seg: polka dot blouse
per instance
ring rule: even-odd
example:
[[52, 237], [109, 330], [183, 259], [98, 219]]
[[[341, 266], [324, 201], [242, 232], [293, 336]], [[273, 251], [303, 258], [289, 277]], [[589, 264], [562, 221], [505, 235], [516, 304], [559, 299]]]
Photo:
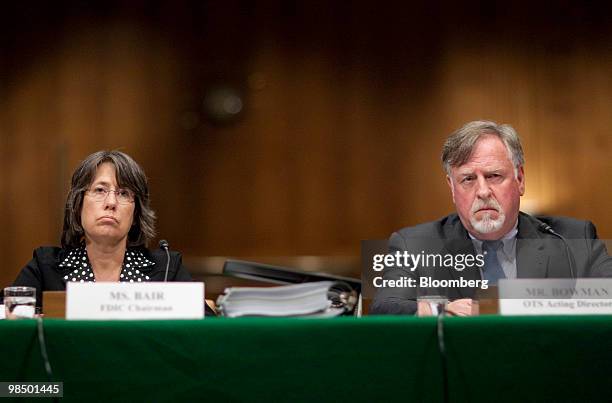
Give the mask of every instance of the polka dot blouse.
[[[95, 275], [90, 264], [85, 247], [81, 247], [71, 250], [63, 261], [58, 265], [67, 271], [63, 278], [64, 282], [96, 282]], [[133, 251], [128, 249], [125, 254], [120, 275], [120, 282], [143, 282], [150, 281], [150, 277], [140, 270], [147, 267], [153, 266], [155, 263], [146, 258], [142, 252], [137, 250]]]

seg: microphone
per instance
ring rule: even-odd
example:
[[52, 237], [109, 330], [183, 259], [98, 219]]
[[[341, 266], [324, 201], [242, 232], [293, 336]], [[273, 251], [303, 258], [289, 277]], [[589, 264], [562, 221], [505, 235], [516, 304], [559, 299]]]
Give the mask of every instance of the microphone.
[[570, 278], [576, 278], [576, 271], [575, 267], [576, 265], [574, 256], [565, 237], [554, 231], [550, 225], [536, 219], [538, 223], [538, 229], [542, 232], [551, 234], [561, 239], [565, 246], [570, 270]]
[[169, 253], [169, 245], [167, 241], [165, 240], [160, 240], [159, 242], [159, 246], [160, 248], [165, 250], [166, 252], [167, 258], [166, 267], [165, 271], [164, 282], [167, 282], [167, 278], [169, 269], [170, 258]]

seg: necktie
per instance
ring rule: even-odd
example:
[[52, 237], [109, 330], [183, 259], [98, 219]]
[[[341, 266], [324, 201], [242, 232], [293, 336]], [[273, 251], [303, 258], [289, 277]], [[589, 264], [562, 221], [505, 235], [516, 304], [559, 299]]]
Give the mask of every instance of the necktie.
[[485, 280], [489, 280], [489, 285], [495, 286], [498, 284], [498, 280], [506, 277], [497, 256], [497, 250], [501, 248], [503, 244], [502, 241], [483, 241], [484, 264], [483, 271]]

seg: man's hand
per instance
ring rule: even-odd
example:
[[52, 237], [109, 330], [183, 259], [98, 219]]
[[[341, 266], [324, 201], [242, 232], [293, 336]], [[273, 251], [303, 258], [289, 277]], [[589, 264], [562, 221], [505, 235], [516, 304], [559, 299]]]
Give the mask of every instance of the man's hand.
[[446, 311], [451, 314], [457, 316], [470, 316], [478, 314], [478, 304], [471, 299], [466, 298], [452, 301], [447, 304]]
[[418, 302], [418, 306], [417, 315], [420, 316], [432, 316], [433, 314], [430, 303], [426, 301], [420, 301]]
[[[455, 316], [473, 316], [479, 314], [479, 306], [478, 301], [474, 301], [471, 299], [468, 298], [464, 299], [460, 299], [449, 302], [446, 306], [446, 313]], [[418, 304], [417, 316], [432, 316], [433, 314], [432, 308], [430, 303], [426, 301], [419, 301]]]

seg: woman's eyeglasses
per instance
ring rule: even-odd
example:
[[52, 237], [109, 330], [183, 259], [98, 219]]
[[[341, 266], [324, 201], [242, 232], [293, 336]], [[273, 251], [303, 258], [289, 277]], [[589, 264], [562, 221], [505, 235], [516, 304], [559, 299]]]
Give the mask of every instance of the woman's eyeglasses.
[[106, 200], [106, 199], [110, 193], [114, 193], [118, 203], [123, 204], [129, 204], [134, 202], [134, 194], [131, 190], [119, 188], [121, 189], [112, 190], [103, 186], [96, 186], [86, 191], [88, 195], [96, 201], [99, 202]]

